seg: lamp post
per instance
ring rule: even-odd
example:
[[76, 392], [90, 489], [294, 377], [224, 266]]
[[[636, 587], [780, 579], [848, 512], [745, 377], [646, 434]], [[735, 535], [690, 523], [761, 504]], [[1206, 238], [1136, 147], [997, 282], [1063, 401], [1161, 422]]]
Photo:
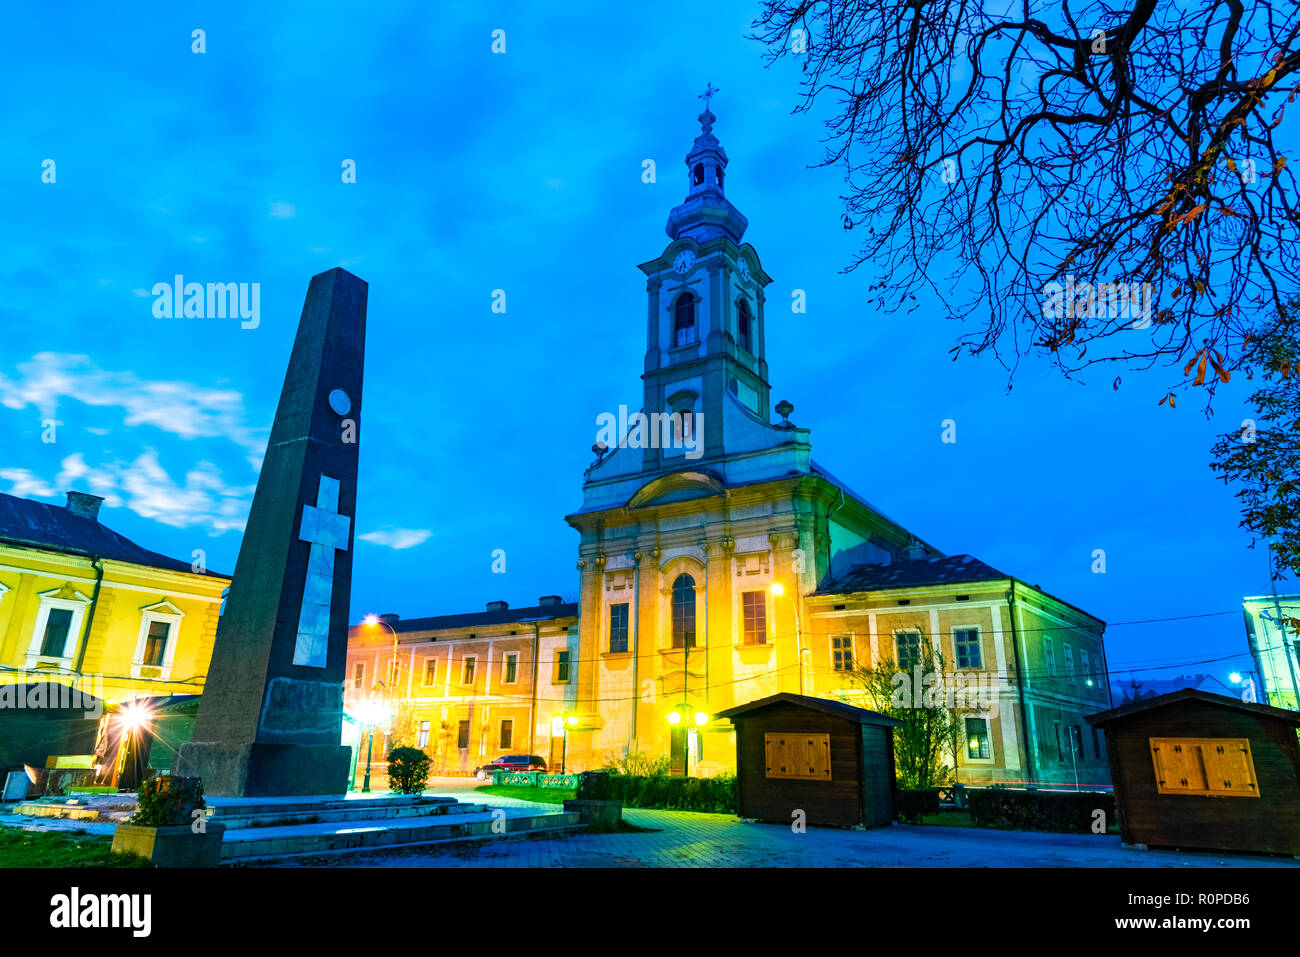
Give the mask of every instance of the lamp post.
[[371, 761], [374, 729], [386, 716], [385, 710], [381, 704], [372, 698], [361, 705], [358, 709], [358, 717], [363, 725], [368, 728], [367, 743], [366, 769], [363, 781], [362, 793], [370, 793]]
[[[804, 674], [806, 665], [804, 650], [802, 644], [798, 598], [796, 594], [792, 599], [796, 629], [796, 640], [799, 686], [799, 692], [802, 696], [805, 692], [805, 685]], [[785, 591], [784, 586], [779, 582], [773, 582], [769, 589], [774, 598], [778, 598], [784, 595]]]
[[697, 733], [709, 722], [709, 715], [701, 711], [691, 712], [687, 701], [683, 701], [677, 708], [668, 712], [666, 719], [673, 728], [683, 727], [687, 732], [684, 757], [684, 777], [690, 777], [689, 731], [693, 731]]
[[579, 716], [574, 713], [562, 712], [552, 717], [551, 722], [552, 737], [562, 737], [561, 775], [566, 773], [567, 749], [567, 735], [569, 727], [576, 727], [579, 722]]
[[[398, 664], [398, 635], [391, 623], [384, 618], [373, 614], [368, 614], [363, 619], [363, 625], [371, 628], [380, 625], [388, 628], [393, 637], [393, 651], [390, 669], [390, 682], [388, 683], [389, 711], [390, 716], [397, 713], [397, 687], [399, 669]], [[368, 752], [366, 782], [367, 786], [364, 790], [368, 792], [370, 748], [373, 742], [373, 729], [368, 746]]]

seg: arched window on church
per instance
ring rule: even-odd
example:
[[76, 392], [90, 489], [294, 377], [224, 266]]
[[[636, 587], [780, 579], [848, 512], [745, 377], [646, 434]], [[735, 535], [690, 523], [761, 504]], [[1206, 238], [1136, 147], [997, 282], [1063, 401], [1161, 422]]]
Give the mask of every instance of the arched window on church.
[[753, 353], [752, 317], [746, 300], [742, 299], [738, 305], [737, 328], [737, 340], [740, 347], [747, 352]]
[[704, 167], [702, 163], [697, 163], [693, 169], [692, 174], [692, 181], [694, 186], [701, 186], [704, 182]]
[[683, 573], [676, 578], [672, 587], [672, 632], [674, 648], [691, 648], [695, 647], [696, 609], [695, 580], [690, 574]]
[[695, 320], [695, 296], [689, 292], [683, 292], [676, 302], [674, 310], [673, 344], [678, 347], [692, 344], [696, 341]]

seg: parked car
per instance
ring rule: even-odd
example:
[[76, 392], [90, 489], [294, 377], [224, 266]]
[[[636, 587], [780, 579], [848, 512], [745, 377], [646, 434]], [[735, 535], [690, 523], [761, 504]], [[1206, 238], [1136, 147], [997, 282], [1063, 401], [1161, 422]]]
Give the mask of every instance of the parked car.
[[515, 773], [534, 772], [547, 773], [547, 766], [545, 760], [538, 755], [503, 755], [486, 764], [475, 769], [475, 776], [482, 781], [490, 779], [494, 771], [499, 770]]

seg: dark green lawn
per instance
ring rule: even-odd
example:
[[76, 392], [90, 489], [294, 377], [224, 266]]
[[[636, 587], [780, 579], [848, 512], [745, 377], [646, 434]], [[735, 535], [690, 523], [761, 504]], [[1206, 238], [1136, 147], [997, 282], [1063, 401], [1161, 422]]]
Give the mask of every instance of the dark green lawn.
[[0, 826], [0, 868], [71, 867], [152, 867], [148, 861], [135, 855], [111, 854], [111, 837], [104, 835], [94, 835], [84, 831], [31, 831], [9, 826]]
[[576, 798], [574, 789], [533, 787], [527, 786], [503, 785], [486, 785], [476, 788], [476, 792], [485, 795], [513, 798], [537, 803], [562, 804], [564, 800]]

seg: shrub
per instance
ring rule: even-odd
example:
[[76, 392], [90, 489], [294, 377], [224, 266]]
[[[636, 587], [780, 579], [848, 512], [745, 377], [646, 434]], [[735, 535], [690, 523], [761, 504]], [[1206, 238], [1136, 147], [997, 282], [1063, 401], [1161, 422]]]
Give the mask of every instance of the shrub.
[[1106, 792], [1055, 792], [1031, 790], [1019, 791], [996, 786], [992, 788], [967, 791], [971, 819], [975, 826], [1075, 833], [1092, 833], [1095, 812], [1100, 808], [1107, 824], [1114, 819], [1115, 809], [1113, 794]]
[[725, 775], [709, 778], [693, 778], [664, 775], [633, 775], [598, 771], [581, 774], [576, 796], [581, 799], [620, 801], [625, 807], [659, 808], [719, 813], [736, 813], [738, 804], [735, 775]]
[[137, 809], [130, 819], [129, 823], [142, 826], [163, 827], [193, 823], [194, 811], [206, 807], [200, 778], [167, 775], [149, 778], [139, 787]]
[[431, 762], [429, 756], [422, 750], [412, 747], [397, 747], [388, 754], [388, 776], [391, 790], [402, 794], [419, 794], [426, 788]]
[[900, 818], [918, 824], [924, 815], [938, 813], [940, 808], [939, 795], [937, 791], [932, 789], [906, 789], [898, 791], [898, 810]]
[[613, 773], [628, 775], [652, 777], [667, 776], [670, 768], [669, 758], [665, 755], [653, 756], [643, 752], [634, 752], [625, 756], [615, 754], [607, 760], [604, 769]]

